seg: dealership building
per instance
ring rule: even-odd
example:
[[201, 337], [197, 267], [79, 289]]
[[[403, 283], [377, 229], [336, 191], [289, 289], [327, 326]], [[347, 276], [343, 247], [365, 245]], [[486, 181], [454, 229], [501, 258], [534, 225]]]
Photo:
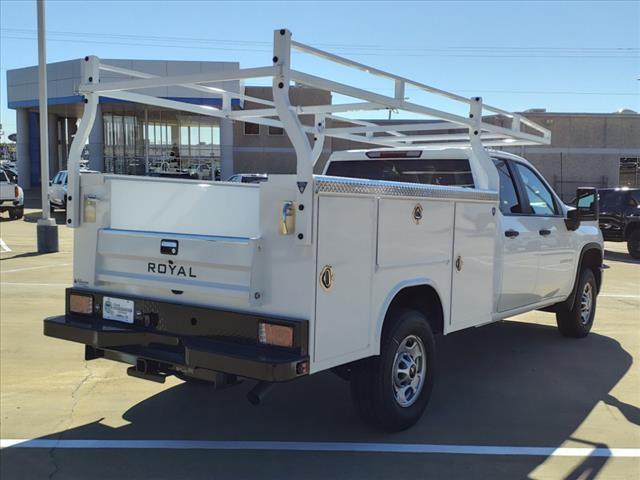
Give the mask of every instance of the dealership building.
[[[143, 175], [176, 167], [202, 179], [215, 178], [216, 170], [224, 180], [234, 173], [286, 173], [295, 171], [295, 153], [281, 128], [210, 117], [101, 97], [97, 116], [83, 155], [91, 169], [114, 173]], [[571, 113], [553, 113], [540, 109], [532, 109], [522, 114], [552, 131], [551, 145], [507, 148], [533, 162], [564, 199], [570, 198], [577, 186], [597, 186], [640, 185], [640, 115], [629, 110], [609, 114]], [[83, 97], [77, 93], [80, 77], [81, 59], [48, 64], [48, 138], [50, 176], [66, 168], [69, 148], [83, 111]], [[21, 184], [27, 188], [40, 185], [40, 147], [37, 66], [7, 71], [7, 90], [8, 106], [16, 111], [17, 137], [17, 165]], [[238, 62], [214, 62], [102, 59], [103, 63], [156, 76], [239, 70]], [[136, 92], [201, 105], [221, 107], [221, 95], [178, 87], [163, 87], [140, 90]], [[221, 88], [241, 95], [230, 104], [233, 109], [251, 109], [266, 107], [242, 98], [271, 99], [271, 87], [245, 85], [240, 81], [225, 81]], [[292, 105], [319, 105], [332, 103], [330, 93], [310, 87], [295, 86], [290, 89]], [[331, 151], [369, 147], [363, 143], [327, 138], [316, 169], [321, 171]], [[104, 71], [99, 81], [106, 82], [132, 78]]]

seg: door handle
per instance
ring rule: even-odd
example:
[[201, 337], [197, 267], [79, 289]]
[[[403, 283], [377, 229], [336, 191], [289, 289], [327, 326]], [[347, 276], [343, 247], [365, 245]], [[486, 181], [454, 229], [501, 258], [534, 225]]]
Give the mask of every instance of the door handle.
[[547, 229], [542, 229], [538, 231], [541, 236], [547, 236], [551, 234], [551, 231]]
[[504, 233], [506, 237], [513, 238], [517, 237], [519, 234], [519, 232], [515, 230], [511, 229], [504, 232]]

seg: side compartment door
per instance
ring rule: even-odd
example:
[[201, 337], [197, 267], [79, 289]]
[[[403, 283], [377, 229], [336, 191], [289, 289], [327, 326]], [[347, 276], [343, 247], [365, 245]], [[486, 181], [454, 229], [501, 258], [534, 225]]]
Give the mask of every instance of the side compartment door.
[[451, 319], [452, 331], [489, 322], [492, 318], [493, 302], [493, 282], [496, 233], [496, 216], [495, 205], [491, 203], [472, 203], [458, 202], [455, 206], [455, 214], [453, 256]]
[[331, 364], [333, 359], [339, 359], [363, 350], [369, 346], [371, 322], [371, 282], [375, 257], [376, 229], [376, 199], [368, 197], [359, 197], [320, 196], [318, 214], [318, 247], [316, 285], [315, 350], [315, 362], [324, 362]]

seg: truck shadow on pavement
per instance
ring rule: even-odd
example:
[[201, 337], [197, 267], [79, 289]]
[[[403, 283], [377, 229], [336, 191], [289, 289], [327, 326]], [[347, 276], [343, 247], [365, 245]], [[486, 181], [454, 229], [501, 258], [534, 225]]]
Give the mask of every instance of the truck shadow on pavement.
[[[328, 372], [275, 387], [261, 406], [253, 407], [244, 399], [252, 381], [220, 391], [201, 385], [182, 383], [132, 406], [122, 417], [130, 424], [115, 428], [96, 422], [42, 437], [52, 439], [234, 440], [243, 441], [385, 442], [439, 444], [560, 447], [571, 437], [599, 401], [620, 409], [626, 420], [638, 424], [638, 408], [620, 402], [608, 393], [631, 366], [632, 358], [615, 340], [594, 333], [581, 340], [562, 338], [554, 327], [513, 321], [506, 321], [440, 338], [437, 379], [432, 399], [421, 421], [408, 431], [389, 435], [361, 424], [350, 402], [348, 383]], [[300, 476], [307, 478], [401, 478], [410, 476], [442, 478], [526, 478], [548, 458], [533, 456], [430, 455], [309, 452], [238, 452], [183, 450], [41, 450], [7, 448], [2, 451], [2, 470], [36, 474], [39, 467], [45, 473], [54, 467], [72, 477], [110, 478], [127, 473], [129, 478], [210, 478], [214, 471], [218, 478], [233, 474], [234, 478], [257, 476], [277, 478]], [[567, 478], [594, 478], [608, 458], [587, 458], [561, 476]], [[595, 444], [584, 438], [585, 448]]]
[[604, 254], [604, 260], [616, 261], [624, 263], [636, 264], [640, 264], [640, 259], [634, 259], [630, 254], [623, 252], [618, 252], [605, 249]]

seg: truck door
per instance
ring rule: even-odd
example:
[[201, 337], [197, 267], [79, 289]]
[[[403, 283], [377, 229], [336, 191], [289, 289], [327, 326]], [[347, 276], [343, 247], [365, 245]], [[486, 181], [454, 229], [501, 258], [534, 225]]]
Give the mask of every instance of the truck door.
[[567, 230], [561, 210], [551, 190], [538, 173], [528, 166], [519, 162], [512, 162], [518, 172], [528, 207], [531, 225], [536, 229], [539, 236], [540, 246], [538, 252], [538, 276], [535, 291], [537, 296], [540, 301], [566, 294], [573, 284], [575, 251], [572, 247], [571, 233]]
[[503, 312], [536, 303], [539, 299], [536, 289], [538, 273], [538, 253], [541, 247], [541, 238], [539, 232], [539, 219], [526, 214], [527, 208], [522, 198], [522, 194], [516, 187], [516, 183], [512, 168], [507, 160], [495, 159], [500, 181], [500, 207], [498, 235], [499, 247], [502, 251], [501, 273], [497, 311]]
[[334, 359], [347, 357], [351, 354], [366, 349], [369, 345], [371, 318], [370, 306], [371, 292], [371, 281], [375, 256], [375, 243], [376, 199], [368, 197], [359, 198], [332, 196], [319, 196], [318, 223], [317, 286], [315, 333], [315, 361], [333, 363]]

